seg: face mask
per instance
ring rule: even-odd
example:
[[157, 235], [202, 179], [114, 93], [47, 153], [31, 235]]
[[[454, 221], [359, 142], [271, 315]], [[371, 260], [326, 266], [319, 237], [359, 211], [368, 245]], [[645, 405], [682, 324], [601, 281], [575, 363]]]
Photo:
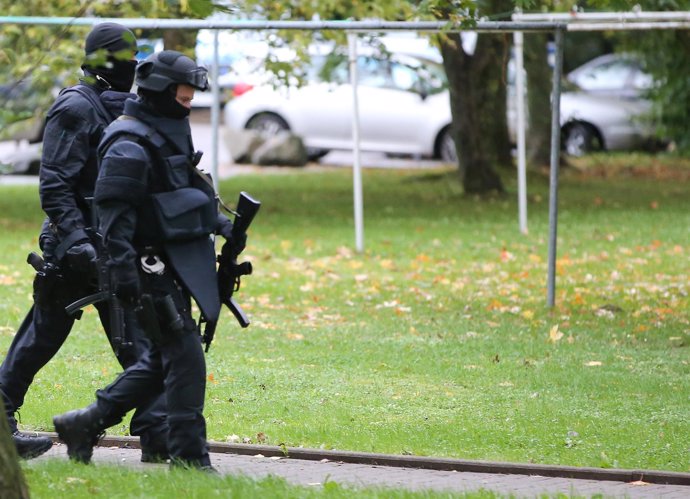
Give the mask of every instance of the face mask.
[[111, 86], [112, 90], [123, 92], [129, 92], [133, 84], [135, 75], [136, 61], [126, 60], [120, 60], [113, 58], [109, 58], [109, 63], [113, 66], [107, 67], [87, 68], [93, 73], [99, 76], [103, 79]]
[[177, 119], [182, 119], [190, 115], [190, 109], [180, 104], [177, 100], [173, 99], [173, 102], [171, 106], [170, 113], [169, 117]]
[[172, 91], [175, 90], [175, 86], [171, 86], [167, 91], [161, 92], [146, 92], [146, 99], [154, 110], [159, 114], [165, 117], [175, 119], [182, 119], [186, 117], [190, 114], [190, 109], [180, 104], [176, 99], [176, 94]]

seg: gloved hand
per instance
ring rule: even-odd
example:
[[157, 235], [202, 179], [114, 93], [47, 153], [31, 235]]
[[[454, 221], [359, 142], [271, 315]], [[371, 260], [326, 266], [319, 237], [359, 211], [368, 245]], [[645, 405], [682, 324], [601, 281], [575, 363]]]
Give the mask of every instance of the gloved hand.
[[243, 233], [238, 236], [232, 237], [226, 240], [231, 247], [234, 254], [238, 255], [245, 249], [247, 240], [247, 233]]
[[220, 235], [226, 239], [226, 245], [234, 255], [238, 255], [245, 249], [246, 245], [247, 237], [246, 233], [242, 233], [241, 235], [234, 237], [232, 233], [233, 224], [229, 221], [222, 226], [220, 231]]
[[140, 280], [136, 269], [117, 268], [113, 268], [111, 272], [111, 282], [114, 291], [117, 297], [124, 302], [130, 304], [134, 304], [139, 301], [141, 294], [141, 289]]
[[65, 254], [65, 258], [68, 265], [72, 270], [80, 272], [87, 272], [91, 273], [95, 270], [97, 261], [97, 254], [93, 245], [88, 241], [81, 241], [76, 243], [67, 250]]

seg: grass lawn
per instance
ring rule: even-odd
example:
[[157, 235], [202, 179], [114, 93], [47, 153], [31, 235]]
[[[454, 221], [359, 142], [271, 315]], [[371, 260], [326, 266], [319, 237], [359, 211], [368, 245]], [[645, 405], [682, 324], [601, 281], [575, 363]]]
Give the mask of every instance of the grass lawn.
[[[366, 170], [363, 174], [365, 253], [354, 252], [351, 172], [347, 170], [284, 169], [276, 173], [239, 176], [221, 183], [222, 196], [232, 204], [243, 189], [263, 202], [251, 230], [245, 257], [255, 265], [237, 296], [253, 323], [243, 331], [226, 310], [208, 356], [207, 416], [209, 439], [304, 447], [565, 465], [690, 471], [690, 327], [688, 320], [689, 211], [687, 190], [690, 162], [675, 158], [624, 155], [611, 157], [593, 156], [560, 173], [556, 307], [546, 308], [546, 275], [548, 232], [548, 177], [529, 174], [528, 236], [518, 231], [515, 175], [504, 171], [508, 195], [483, 199], [463, 195], [456, 170]], [[52, 431], [51, 416], [92, 402], [95, 390], [111, 381], [120, 370], [107, 346], [93, 309], [79, 323], [57, 357], [37, 375], [21, 413], [23, 428]], [[5, 350], [30, 303], [32, 271], [23, 261], [35, 245], [41, 219], [35, 187], [4, 187], [0, 207], [0, 346]], [[26, 463], [30, 484], [45, 467]], [[110, 434], [127, 434], [126, 424], [109, 430]]]

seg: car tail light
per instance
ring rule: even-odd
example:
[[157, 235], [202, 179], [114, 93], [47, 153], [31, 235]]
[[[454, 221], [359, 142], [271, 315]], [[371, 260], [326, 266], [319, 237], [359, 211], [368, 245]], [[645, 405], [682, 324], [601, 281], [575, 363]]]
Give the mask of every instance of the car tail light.
[[253, 88], [253, 85], [245, 83], [238, 83], [234, 86], [233, 91], [233, 97], [237, 97], [249, 91]]

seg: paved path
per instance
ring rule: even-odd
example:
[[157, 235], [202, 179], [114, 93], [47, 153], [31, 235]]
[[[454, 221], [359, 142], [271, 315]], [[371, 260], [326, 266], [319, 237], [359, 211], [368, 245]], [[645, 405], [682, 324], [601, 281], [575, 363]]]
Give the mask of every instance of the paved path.
[[[213, 452], [211, 456], [212, 463], [222, 475], [241, 475], [259, 479], [272, 475], [281, 477], [291, 484], [318, 487], [327, 482], [336, 482], [344, 486], [357, 487], [377, 487], [413, 490], [428, 490], [463, 493], [482, 489], [495, 492], [501, 495], [525, 498], [545, 495], [551, 497], [559, 494], [581, 497], [643, 498], [690, 499], [690, 485], [669, 485], [640, 482], [626, 483], [622, 482], [507, 474], [427, 470], [326, 461], [318, 461]], [[166, 465], [144, 464], [140, 462], [140, 450], [131, 448], [111, 447], [97, 447], [94, 452], [94, 462], [120, 465], [140, 469], [155, 467], [166, 470]], [[59, 443], [36, 461], [50, 459], [67, 459], [65, 446]]]

